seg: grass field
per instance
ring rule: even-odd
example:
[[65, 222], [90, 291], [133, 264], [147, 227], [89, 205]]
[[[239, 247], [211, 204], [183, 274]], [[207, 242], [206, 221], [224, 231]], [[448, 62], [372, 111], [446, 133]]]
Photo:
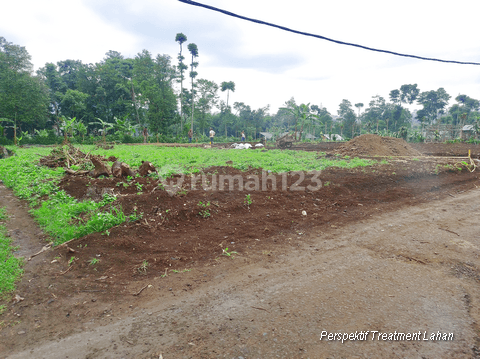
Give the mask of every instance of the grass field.
[[[126, 221], [137, 219], [125, 215], [120, 207], [115, 206], [115, 197], [107, 195], [99, 203], [92, 200], [79, 201], [60, 191], [57, 185], [64, 174], [64, 168], [54, 169], [38, 165], [39, 158], [50, 154], [52, 148], [43, 147], [11, 148], [17, 155], [0, 160], [0, 178], [7, 187], [11, 188], [16, 196], [29, 202], [31, 214], [56, 245], [74, 238], [78, 238], [93, 232], [101, 232]], [[362, 159], [349, 159], [337, 157], [326, 158], [315, 152], [269, 150], [263, 152], [259, 150], [236, 150], [171, 147], [119, 145], [110, 150], [95, 149], [91, 146], [78, 146], [82, 152], [105, 156], [115, 156], [135, 169], [140, 166], [141, 161], [149, 161], [153, 163], [161, 176], [169, 176], [176, 173], [195, 173], [212, 166], [226, 166], [228, 162], [231, 166], [241, 170], [252, 168], [261, 168], [275, 172], [322, 170], [328, 167], [350, 168], [371, 165], [374, 161]], [[12, 291], [14, 282], [21, 273], [21, 261], [11, 255], [10, 241], [6, 234], [4, 226], [0, 226], [0, 294]], [[89, 162], [83, 169], [93, 168]], [[80, 166], [72, 166], [72, 169], [80, 169]]]

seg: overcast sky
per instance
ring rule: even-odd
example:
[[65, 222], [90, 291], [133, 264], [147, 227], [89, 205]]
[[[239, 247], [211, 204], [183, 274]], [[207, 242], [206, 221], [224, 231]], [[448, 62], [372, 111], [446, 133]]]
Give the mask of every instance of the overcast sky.
[[[156, 54], [169, 54], [176, 65], [179, 46], [174, 40], [177, 33], [182, 32], [188, 37], [184, 52], [188, 43], [195, 43], [199, 50], [198, 78], [212, 80], [219, 84], [223, 81], [233, 81], [237, 89], [230, 96], [230, 103], [243, 102], [255, 109], [269, 105], [272, 114], [293, 96], [297, 103], [309, 103], [324, 106], [334, 116], [344, 98], [354, 104], [361, 102], [367, 107], [373, 96], [378, 95], [388, 99], [390, 90], [399, 89], [402, 84], [417, 84], [421, 91], [436, 90], [442, 86], [451, 95], [450, 106], [460, 93], [480, 100], [480, 66], [441, 63], [400, 57], [337, 44], [323, 40], [299, 35], [243, 20], [174, 0], [16, 0], [3, 3], [0, 18], [0, 35], [10, 42], [27, 47], [36, 70], [49, 62], [73, 59], [88, 63], [99, 63], [109, 50], [119, 51], [124, 57], [133, 57], [144, 49]], [[405, 0], [397, 2], [382, 0], [299, 0], [293, 1], [271, 0], [197, 0], [203, 3], [245, 16], [342, 41], [406, 54], [467, 62], [480, 62], [479, 0]]]

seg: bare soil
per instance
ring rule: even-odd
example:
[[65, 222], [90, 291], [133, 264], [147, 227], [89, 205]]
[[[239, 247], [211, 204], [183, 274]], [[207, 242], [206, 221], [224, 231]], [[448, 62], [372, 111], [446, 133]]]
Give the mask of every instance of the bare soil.
[[382, 137], [372, 134], [366, 134], [357, 137], [341, 145], [337, 148], [337, 152], [346, 155], [354, 157], [363, 156], [419, 156], [422, 154], [410, 146], [405, 140], [398, 138], [386, 137]]
[[[261, 168], [242, 172], [228, 166], [205, 169], [205, 187], [212, 186], [220, 175], [240, 176], [245, 182], [258, 175], [261, 191], [219, 190], [202, 188], [201, 181], [192, 189], [191, 177], [186, 177], [174, 196], [160, 189], [152, 178], [123, 179], [65, 176], [60, 186], [75, 198], [98, 198], [104, 193], [113, 193], [126, 214], [142, 215], [140, 219], [112, 228], [108, 232], [92, 234], [40, 254], [26, 262], [24, 275], [16, 291], [24, 300], [6, 302], [7, 311], [0, 316], [0, 358], [325, 358], [358, 357], [381, 358], [411, 357], [440, 358], [477, 358], [480, 346], [478, 337], [480, 280], [478, 216], [480, 212], [479, 172], [471, 172], [456, 159], [428, 159], [421, 157], [413, 159], [398, 159], [362, 169], [331, 168], [320, 173], [321, 189], [293, 191], [291, 187], [316, 184], [309, 174], [299, 183], [300, 174], [276, 175], [277, 188], [272, 188], [272, 179], [263, 182]], [[14, 198], [9, 190], [0, 184], [0, 206], [6, 206], [10, 215], [9, 230], [19, 248], [18, 255], [29, 257], [45, 245], [45, 237], [29, 216], [25, 204]], [[323, 331], [347, 333], [365, 331], [420, 333], [454, 333], [454, 340], [389, 341], [377, 340], [343, 342], [320, 339]], [[437, 145], [434, 155], [465, 156], [446, 145], [444, 151]]]

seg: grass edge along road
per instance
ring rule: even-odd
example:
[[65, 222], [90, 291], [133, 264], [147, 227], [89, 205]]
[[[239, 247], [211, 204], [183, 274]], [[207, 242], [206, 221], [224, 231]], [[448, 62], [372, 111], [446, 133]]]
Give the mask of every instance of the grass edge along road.
[[[30, 212], [55, 245], [96, 232], [101, 232], [128, 220], [134, 221], [138, 218], [125, 215], [120, 207], [115, 207], [115, 196], [105, 195], [99, 203], [92, 200], [80, 201], [59, 190], [57, 184], [64, 175], [64, 168], [54, 169], [38, 165], [38, 159], [51, 153], [53, 148], [38, 147], [26, 148], [12, 148], [17, 155], [0, 160], [0, 178], [7, 187], [11, 188], [16, 196], [29, 202]], [[372, 160], [343, 158], [338, 157], [327, 159], [314, 152], [268, 150], [263, 152], [259, 150], [234, 150], [148, 146], [133, 146], [119, 145], [110, 150], [95, 149], [91, 146], [77, 146], [85, 153], [91, 153], [107, 157], [114, 156], [135, 168], [140, 166], [142, 160], [151, 162], [158, 168], [160, 176], [170, 176], [176, 173], [186, 174], [199, 172], [204, 168], [215, 166], [224, 166], [228, 163], [238, 169], [261, 168], [277, 173], [292, 171], [322, 170], [328, 167], [351, 168], [361, 166], [368, 166], [377, 162]], [[0, 281], [13, 284], [21, 274], [21, 268], [6, 272], [2, 268], [0, 270]], [[13, 260], [12, 247], [2, 244], [2, 252], [5, 257], [4, 262]], [[13, 286], [0, 287], [0, 294], [13, 291]], [[10, 243], [8, 238], [0, 230], [0, 235], [3, 243]], [[20, 258], [16, 263], [20, 266]]]
[[[23, 273], [22, 266], [23, 262], [23, 258], [16, 258], [12, 252], [16, 249], [11, 246], [12, 239], [8, 237], [6, 227], [4, 224], [8, 219], [8, 215], [5, 207], [0, 207], [0, 299], [15, 289], [15, 283]], [[5, 306], [0, 304], [0, 315], [5, 310]]]

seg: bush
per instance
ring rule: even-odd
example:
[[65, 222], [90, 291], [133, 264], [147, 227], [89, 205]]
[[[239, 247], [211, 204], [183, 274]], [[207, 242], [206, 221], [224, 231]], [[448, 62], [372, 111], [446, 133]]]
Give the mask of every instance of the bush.
[[2, 136], [0, 136], [0, 145], [4, 146], [9, 145], [13, 145], [13, 140], [7, 139], [6, 137]]

